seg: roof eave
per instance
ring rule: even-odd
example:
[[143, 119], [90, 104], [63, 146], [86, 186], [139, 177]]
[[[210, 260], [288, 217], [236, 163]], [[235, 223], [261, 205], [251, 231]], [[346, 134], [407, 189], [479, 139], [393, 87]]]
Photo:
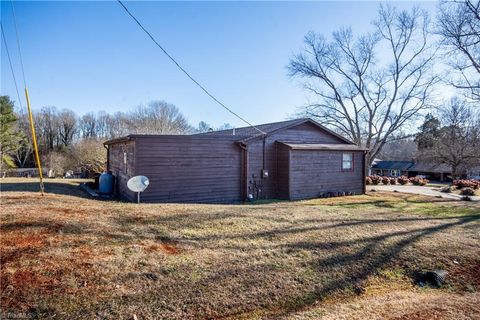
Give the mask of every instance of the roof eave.
[[133, 137], [130, 135], [122, 137], [121, 137], [108, 140], [103, 143], [104, 146], [123, 142], [131, 141]]
[[332, 135], [338, 138], [344, 142], [348, 144], [356, 145], [356, 144], [333, 131], [329, 129], [317, 122], [309, 118], [304, 118], [306, 119], [299, 119], [298, 121], [277, 129], [271, 131], [265, 134], [260, 134], [246, 138], [247, 139], [240, 140], [247, 144], [252, 141], [261, 138], [269, 136], [283, 130], [286, 130], [293, 127], [306, 123], [310, 123], [314, 125]]

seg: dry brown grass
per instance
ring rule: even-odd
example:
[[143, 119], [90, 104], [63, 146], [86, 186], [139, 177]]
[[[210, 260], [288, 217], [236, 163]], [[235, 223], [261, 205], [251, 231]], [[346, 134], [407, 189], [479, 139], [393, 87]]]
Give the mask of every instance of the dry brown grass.
[[[250, 205], [135, 204], [92, 200], [81, 196], [74, 183], [47, 185], [48, 194], [42, 198], [38, 193], [22, 191], [35, 185], [22, 186], [23, 181], [3, 180], [1, 199], [0, 302], [2, 314], [71, 319], [113, 318], [186, 319], [317, 319], [321, 316], [327, 319], [465, 319], [478, 317], [480, 246], [480, 209], [479, 204], [393, 193], [374, 193], [363, 196]], [[424, 289], [416, 287], [409, 278], [413, 271], [442, 267], [450, 272], [447, 285], [441, 289]]]

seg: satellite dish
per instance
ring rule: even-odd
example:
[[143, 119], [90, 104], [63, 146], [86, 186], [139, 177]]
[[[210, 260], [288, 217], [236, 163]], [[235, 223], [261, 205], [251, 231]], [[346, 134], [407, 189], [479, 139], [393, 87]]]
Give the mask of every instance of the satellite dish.
[[145, 176], [135, 176], [131, 178], [130, 178], [127, 183], [127, 187], [132, 191], [137, 193], [137, 202], [140, 203], [140, 193], [144, 191], [148, 186], [149, 185], [149, 181], [147, 177]]

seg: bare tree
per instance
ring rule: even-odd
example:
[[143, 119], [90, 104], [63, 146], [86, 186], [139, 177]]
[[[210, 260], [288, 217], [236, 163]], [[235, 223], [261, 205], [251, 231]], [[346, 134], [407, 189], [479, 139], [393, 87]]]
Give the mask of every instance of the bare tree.
[[69, 151], [70, 167], [72, 168], [79, 169], [84, 172], [95, 173], [100, 173], [105, 170], [106, 164], [106, 151], [101, 141], [93, 139], [86, 139], [76, 143], [72, 145]]
[[333, 39], [329, 41], [320, 35], [310, 32], [305, 38], [306, 50], [294, 56], [289, 65], [290, 76], [304, 79], [305, 88], [318, 97], [318, 102], [307, 106], [302, 110], [302, 114], [311, 117], [344, 135], [357, 144], [368, 148], [367, 165], [376, 157], [386, 143], [402, 137], [397, 134], [414, 119], [424, 109], [430, 106], [430, 95], [437, 78], [430, 73], [435, 54], [428, 42], [428, 29], [429, 19], [425, 12], [415, 8], [410, 11], [399, 11], [390, 6], [380, 6], [378, 18], [374, 23], [374, 32], [357, 37], [353, 36], [351, 29], [343, 29], [333, 33]]
[[128, 117], [125, 113], [119, 112], [117, 112], [112, 115], [109, 115], [106, 120], [107, 132], [107, 137], [109, 138], [113, 138], [127, 135], [129, 132], [129, 128], [127, 127]]
[[167, 103], [163, 101], [154, 101], [145, 106], [140, 106], [130, 113], [129, 119], [131, 120], [129, 124], [130, 130], [135, 133], [144, 134], [184, 134], [193, 131], [193, 130], [186, 119], [176, 106]]
[[456, 75], [451, 82], [456, 88], [465, 90], [467, 96], [478, 101], [480, 100], [480, 2], [471, 0], [453, 1], [441, 1], [438, 17], [438, 31], [442, 38], [442, 43], [447, 49], [446, 56], [452, 67], [457, 71]]
[[207, 132], [213, 130], [211, 125], [207, 123], [204, 121], [200, 121], [196, 130], [198, 133], [202, 133]]
[[108, 136], [108, 120], [110, 116], [104, 111], [99, 111], [97, 115], [97, 137], [102, 138], [107, 138]]
[[53, 106], [49, 106], [41, 108], [40, 112], [36, 114], [35, 124], [39, 130], [37, 130], [38, 138], [40, 142], [41, 149], [45, 152], [56, 149], [54, 148], [59, 145], [60, 138], [59, 137], [58, 110]]
[[68, 147], [73, 141], [77, 128], [77, 116], [72, 110], [64, 109], [58, 114], [59, 133], [62, 145]]
[[97, 136], [97, 119], [94, 113], [90, 112], [82, 116], [79, 123], [81, 133], [83, 138], [86, 139], [96, 138]]
[[402, 139], [391, 141], [385, 144], [381, 151], [379, 153], [377, 157], [382, 160], [408, 161], [410, 161], [416, 157], [417, 153], [417, 146], [414, 140], [410, 138]]
[[480, 165], [480, 114], [474, 112], [465, 102], [458, 99], [452, 99], [449, 104], [441, 108], [437, 117], [439, 119], [441, 126], [429, 139], [433, 139], [433, 143], [424, 144], [423, 147], [419, 145], [420, 158], [433, 163], [445, 164], [451, 167], [453, 177], [459, 177], [467, 172], [468, 169]]

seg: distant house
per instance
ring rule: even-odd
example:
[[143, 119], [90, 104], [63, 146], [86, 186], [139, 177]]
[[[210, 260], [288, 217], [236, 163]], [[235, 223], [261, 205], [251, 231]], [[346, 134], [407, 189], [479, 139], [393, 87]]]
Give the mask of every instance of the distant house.
[[467, 178], [471, 179], [475, 179], [480, 180], [480, 166], [476, 166], [468, 170], [467, 174]]
[[422, 175], [426, 176], [428, 179], [438, 181], [447, 181], [452, 180], [452, 172], [451, 167], [445, 164], [437, 164], [419, 161], [420, 162], [414, 162], [412, 166], [408, 170], [409, 176], [413, 176]]
[[121, 138], [106, 141], [108, 169], [112, 171], [116, 179], [116, 189], [119, 196], [134, 201], [135, 195], [126, 188], [126, 181], [134, 175], [144, 175], [150, 178], [150, 185], [142, 196], [144, 202], [236, 202], [248, 199], [302, 199], [337, 194], [361, 194], [365, 192], [364, 180], [365, 166], [365, 150], [310, 119], [299, 119], [255, 126], [266, 133], [261, 135], [253, 126], [191, 135], [131, 135]]
[[449, 166], [442, 164], [436, 164], [419, 161], [379, 161], [372, 165], [371, 170], [372, 174], [394, 177], [403, 176], [413, 177], [418, 175], [425, 176], [430, 180], [443, 181], [451, 180], [451, 169]]
[[376, 160], [372, 165], [371, 170], [372, 174], [376, 175], [394, 177], [398, 177], [404, 175], [408, 175], [408, 170], [412, 165], [412, 161], [390, 161]]

